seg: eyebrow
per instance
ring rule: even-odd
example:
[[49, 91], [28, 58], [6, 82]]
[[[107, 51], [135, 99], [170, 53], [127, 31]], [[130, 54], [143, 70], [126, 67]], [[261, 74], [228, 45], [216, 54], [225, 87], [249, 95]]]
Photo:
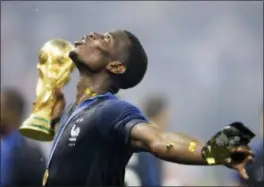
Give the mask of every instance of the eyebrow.
[[114, 37], [113, 33], [109, 32], [106, 32], [105, 35], [109, 35], [114, 38]]

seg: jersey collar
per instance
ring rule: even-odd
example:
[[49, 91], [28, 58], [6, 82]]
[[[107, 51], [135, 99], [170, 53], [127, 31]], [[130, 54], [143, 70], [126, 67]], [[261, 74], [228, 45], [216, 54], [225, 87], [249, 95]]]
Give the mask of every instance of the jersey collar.
[[99, 95], [94, 96], [90, 98], [89, 98], [78, 105], [76, 108], [80, 108], [84, 106], [84, 105], [88, 105], [86, 104], [96, 100], [100, 98], [104, 98], [106, 97], [114, 99], [117, 99], [117, 96], [113, 95], [111, 92], [107, 92], [107, 93]]

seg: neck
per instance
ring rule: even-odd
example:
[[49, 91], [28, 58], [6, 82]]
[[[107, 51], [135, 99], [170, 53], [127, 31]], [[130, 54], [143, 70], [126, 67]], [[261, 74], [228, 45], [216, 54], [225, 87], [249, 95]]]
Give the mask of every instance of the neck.
[[88, 87], [92, 93], [96, 93], [97, 95], [104, 94], [108, 92], [111, 84], [111, 80], [108, 74], [103, 73], [93, 74], [87, 74], [80, 73], [79, 81], [77, 86], [77, 90], [76, 99], [75, 105], [78, 105], [84, 101], [93, 96], [86, 93], [85, 92], [85, 91]]

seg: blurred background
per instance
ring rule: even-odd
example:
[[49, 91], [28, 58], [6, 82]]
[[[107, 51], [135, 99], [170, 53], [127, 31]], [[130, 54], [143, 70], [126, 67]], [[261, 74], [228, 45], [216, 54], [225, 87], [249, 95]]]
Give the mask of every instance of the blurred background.
[[[20, 91], [25, 97], [27, 105], [24, 118], [31, 113], [31, 105], [35, 97], [36, 84], [38, 76], [36, 68], [39, 50], [46, 41], [55, 38], [62, 38], [74, 42], [90, 31], [103, 32], [119, 28], [124, 28], [132, 32], [139, 38], [146, 50], [149, 58], [149, 67], [145, 79], [135, 88], [119, 92], [121, 97], [141, 107], [141, 103], [149, 96], [161, 94], [169, 101], [169, 108], [170, 114], [167, 129], [186, 133], [203, 140], [207, 140], [216, 131], [234, 121], [242, 121], [261, 137], [260, 128], [260, 116], [263, 100], [263, 1], [209, 2], [162, 2], [127, 2], [50, 2], [33, 1], [9, 2], [1, 2], [1, 88], [6, 86], [13, 87]], [[165, 183], [175, 185], [228, 185], [234, 183], [233, 173], [224, 167], [200, 167], [182, 166], [175, 164], [163, 163], [164, 171], [161, 178]], [[78, 75], [75, 71], [70, 82], [65, 89], [66, 98], [68, 102], [72, 101], [75, 97]], [[49, 153], [50, 143], [40, 143], [46, 158]]]

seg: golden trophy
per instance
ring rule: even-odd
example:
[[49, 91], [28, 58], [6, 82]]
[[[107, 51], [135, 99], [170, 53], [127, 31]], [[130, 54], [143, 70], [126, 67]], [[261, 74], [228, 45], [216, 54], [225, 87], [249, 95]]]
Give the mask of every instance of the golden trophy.
[[74, 69], [75, 65], [69, 57], [69, 53], [75, 48], [70, 42], [64, 40], [58, 39], [54, 39], [56, 40], [51, 40], [45, 43], [43, 47], [41, 48], [39, 56], [39, 62], [37, 68], [39, 73], [39, 77], [37, 85], [36, 92], [37, 97], [33, 105], [33, 109], [31, 114], [28, 119], [26, 119], [20, 128], [20, 133], [25, 136], [36, 140], [43, 141], [52, 141], [55, 133], [54, 127], [51, 127], [51, 117], [53, 109], [55, 105], [58, 100], [55, 93], [56, 89], [62, 88], [69, 82], [71, 73]]

